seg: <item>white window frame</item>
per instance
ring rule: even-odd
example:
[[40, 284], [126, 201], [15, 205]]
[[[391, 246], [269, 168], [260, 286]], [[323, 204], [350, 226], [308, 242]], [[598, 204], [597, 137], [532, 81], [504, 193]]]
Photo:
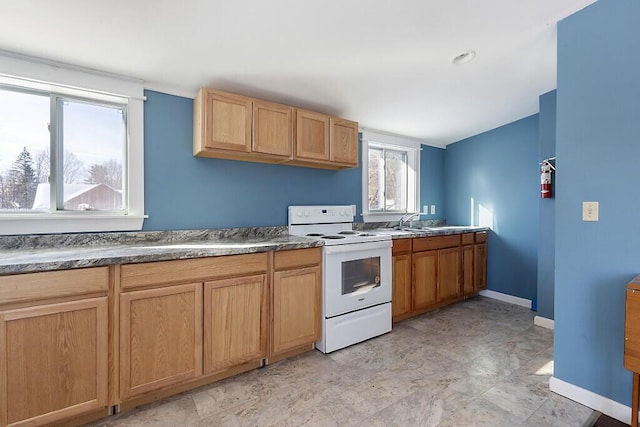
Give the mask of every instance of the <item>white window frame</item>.
[[41, 90], [101, 101], [119, 102], [127, 104], [127, 143], [125, 176], [128, 178], [126, 183], [127, 207], [124, 212], [65, 211], [53, 212], [0, 213], [0, 235], [31, 234], [74, 232], [121, 231], [141, 230], [145, 218], [144, 209], [144, 160], [143, 107], [144, 97], [142, 81], [58, 63], [0, 51], [0, 83], [28, 89]]
[[[404, 215], [411, 213], [418, 213], [420, 210], [420, 159], [421, 141], [408, 137], [372, 130], [362, 129], [362, 216], [364, 222], [378, 222], [397, 221]], [[369, 146], [380, 148], [384, 148], [397, 151], [403, 151], [407, 153], [407, 167], [408, 171], [407, 182], [407, 211], [403, 212], [383, 212], [369, 211], [368, 206], [368, 170]]]

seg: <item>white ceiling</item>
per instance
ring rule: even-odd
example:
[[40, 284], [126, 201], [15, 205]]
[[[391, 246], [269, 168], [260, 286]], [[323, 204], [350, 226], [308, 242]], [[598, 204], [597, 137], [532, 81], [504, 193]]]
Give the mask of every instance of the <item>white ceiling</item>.
[[[442, 146], [538, 112], [538, 96], [556, 87], [556, 22], [596, 0], [395, 0], [328, 0], [311, 2], [302, 0], [137, 0], [33, 0], [25, 1], [1, 1], [0, 49], [143, 79], [147, 88], [174, 94], [193, 97], [200, 86], [207, 86], [328, 113], [357, 121], [364, 127], [418, 138], [431, 145]], [[451, 58], [469, 49], [478, 52], [472, 63], [452, 65]]]

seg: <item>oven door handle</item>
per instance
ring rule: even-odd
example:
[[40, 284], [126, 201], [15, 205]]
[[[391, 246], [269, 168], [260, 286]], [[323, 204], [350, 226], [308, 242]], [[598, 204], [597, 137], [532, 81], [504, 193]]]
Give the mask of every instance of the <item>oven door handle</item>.
[[328, 246], [324, 246], [324, 254], [330, 254], [345, 253], [368, 250], [385, 249], [392, 247], [392, 243], [389, 239], [388, 241], [384, 241], [370, 242], [349, 244]]

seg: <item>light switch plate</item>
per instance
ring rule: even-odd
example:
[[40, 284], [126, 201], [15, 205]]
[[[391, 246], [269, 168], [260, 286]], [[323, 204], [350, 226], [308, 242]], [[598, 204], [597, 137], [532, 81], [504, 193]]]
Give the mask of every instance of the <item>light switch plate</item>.
[[431, 205], [430, 212], [431, 215], [434, 215], [436, 212], [436, 207], [435, 205]]
[[585, 221], [597, 222], [599, 214], [599, 202], [583, 202], [582, 207], [582, 220]]

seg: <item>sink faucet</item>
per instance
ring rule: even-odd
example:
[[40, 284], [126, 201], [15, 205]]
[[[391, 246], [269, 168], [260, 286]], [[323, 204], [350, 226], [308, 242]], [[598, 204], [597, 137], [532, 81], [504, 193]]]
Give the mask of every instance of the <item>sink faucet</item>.
[[402, 229], [405, 224], [420, 216], [420, 212], [416, 212], [418, 213], [411, 213], [404, 215], [400, 218], [398, 228]]

